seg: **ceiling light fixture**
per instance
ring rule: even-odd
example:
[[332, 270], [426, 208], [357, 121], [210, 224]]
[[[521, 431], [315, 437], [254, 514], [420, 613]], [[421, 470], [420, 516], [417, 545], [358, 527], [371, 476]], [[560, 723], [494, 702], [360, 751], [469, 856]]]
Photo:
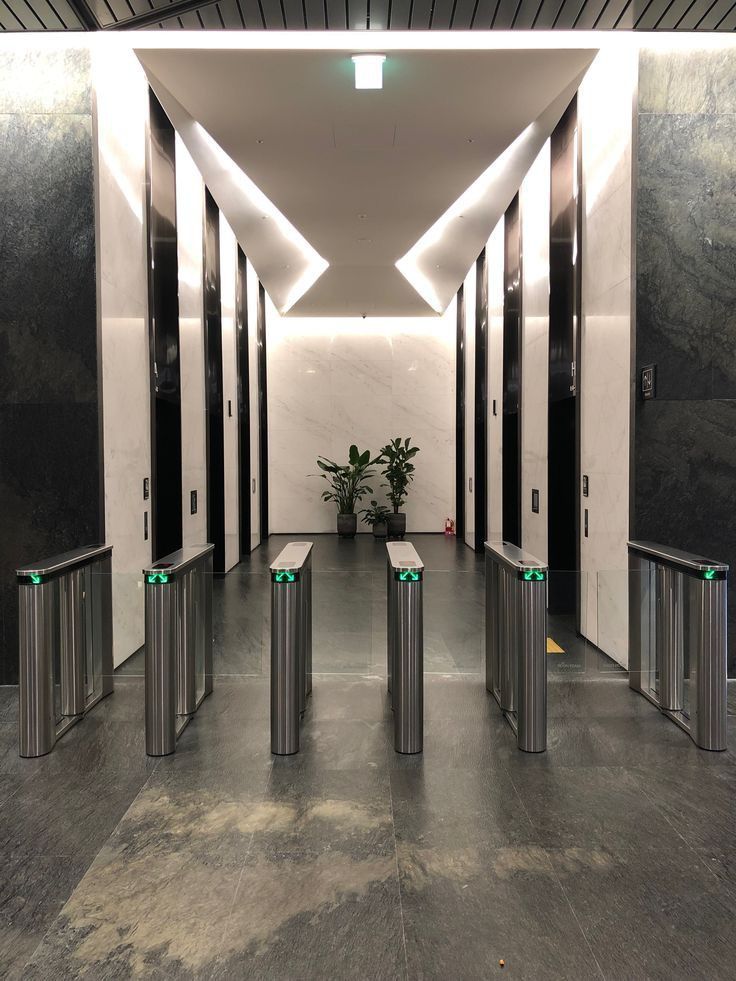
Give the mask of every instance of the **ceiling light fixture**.
[[382, 89], [383, 85], [382, 71], [386, 56], [382, 54], [360, 54], [351, 56], [355, 67], [355, 89]]

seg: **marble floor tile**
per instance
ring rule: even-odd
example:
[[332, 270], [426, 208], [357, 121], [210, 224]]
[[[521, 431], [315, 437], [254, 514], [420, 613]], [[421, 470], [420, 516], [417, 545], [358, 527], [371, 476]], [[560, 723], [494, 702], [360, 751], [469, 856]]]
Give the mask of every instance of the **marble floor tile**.
[[481, 842], [458, 842], [455, 846], [400, 842], [398, 854], [409, 972], [410, 977], [427, 979], [509, 977], [530, 979], [599, 978], [603, 975], [569, 905], [545, 849], [537, 845], [505, 845], [497, 848]]
[[[386, 688], [385, 547], [369, 538], [340, 543], [335, 536], [313, 536], [319, 598], [312, 695], [301, 725], [301, 752], [276, 758], [270, 752], [269, 562], [292, 536], [274, 536], [225, 579], [215, 581], [215, 686], [169, 757], [152, 760], [144, 752], [142, 656], [136, 653], [116, 674], [116, 691], [40, 761], [17, 757], [17, 689], [0, 689], [0, 976], [16, 979], [324, 979], [477, 979], [499, 976], [536, 979], [736, 978], [736, 878], [732, 829], [736, 803], [736, 754], [706, 754], [650, 704], [629, 690], [625, 673], [575, 634], [570, 618], [551, 618], [550, 633], [566, 653], [549, 657], [548, 752], [525, 755], [484, 684], [483, 559], [452, 540], [426, 535], [414, 541], [427, 566], [424, 753], [405, 757], [393, 750], [393, 716]], [[729, 727], [736, 747], [736, 685], [729, 686]]]

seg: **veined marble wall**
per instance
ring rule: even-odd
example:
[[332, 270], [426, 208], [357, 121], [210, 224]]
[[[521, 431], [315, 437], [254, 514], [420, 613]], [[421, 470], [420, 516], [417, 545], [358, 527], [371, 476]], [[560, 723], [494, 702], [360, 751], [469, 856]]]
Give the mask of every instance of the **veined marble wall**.
[[[319, 499], [325, 482], [315, 477], [317, 455], [345, 461], [351, 442], [375, 452], [393, 436], [409, 436], [422, 449], [415, 459], [416, 476], [405, 507], [408, 531], [442, 532], [446, 518], [452, 515], [455, 477], [454, 410], [456, 319], [454, 300], [441, 318], [353, 318], [341, 319], [281, 318], [269, 299], [267, 307], [269, 451], [269, 507], [271, 531], [288, 533], [335, 532], [335, 508]], [[386, 500], [379, 475], [373, 485], [378, 500]], [[359, 522], [359, 531], [370, 531], [369, 527]]]
[[476, 313], [476, 265], [474, 261], [464, 282], [465, 342], [464, 348], [465, 362], [465, 542], [470, 548], [475, 548], [475, 503], [473, 483], [475, 468], [475, 347]]
[[0, 211], [2, 218], [2, 250], [0, 254], [0, 684], [12, 684], [18, 681], [17, 589], [14, 572], [20, 563], [43, 559], [64, 550], [97, 541], [104, 535], [96, 298], [94, 158], [90, 56], [86, 50], [34, 49], [32, 35], [0, 53]]
[[220, 268], [222, 335], [223, 387], [224, 488], [225, 522], [225, 571], [230, 571], [240, 560], [239, 529], [239, 455], [237, 400], [237, 349], [236, 326], [237, 241], [234, 234], [221, 211], [220, 216]]
[[260, 432], [259, 426], [258, 359], [257, 328], [259, 281], [250, 261], [247, 261], [247, 298], [249, 357], [250, 427], [250, 463], [251, 485], [249, 489], [251, 504], [251, 551], [260, 544]]
[[[581, 628], [583, 635], [624, 666], [628, 665], [628, 568], [627, 541], [629, 536], [631, 303], [632, 299], [632, 115], [636, 78], [636, 52], [602, 51], [593, 62], [579, 90], [578, 116], [582, 142], [582, 171], [583, 175], [581, 368], [579, 388], [581, 427], [581, 473], [589, 476], [589, 497], [581, 497]], [[589, 535], [583, 536], [583, 510], [589, 509]]]
[[[502, 471], [503, 413], [503, 323], [504, 301], [504, 222], [501, 218], [486, 246], [488, 278], [488, 307], [487, 414], [487, 530], [489, 539], [502, 539], [503, 494]], [[496, 415], [493, 410], [494, 399], [496, 404]]]
[[113, 549], [113, 656], [116, 666], [144, 644], [144, 609], [141, 570], [151, 559], [151, 541], [144, 538], [144, 512], [150, 512], [150, 501], [144, 501], [143, 482], [151, 472], [150, 389], [150, 358], [147, 313], [147, 254], [145, 229], [147, 80], [133, 52], [120, 50], [94, 54], [98, 168], [98, 249], [102, 359], [106, 536]]
[[[522, 392], [521, 483], [522, 547], [546, 563], [548, 552], [547, 451], [549, 356], [550, 227], [550, 142], [547, 141], [525, 177], [520, 189], [521, 238], [523, 251], [522, 273], [521, 376]], [[532, 512], [532, 489], [539, 490], [539, 513]]]
[[[204, 184], [201, 175], [181, 138], [176, 135], [177, 246], [178, 250], [182, 446], [182, 540], [184, 545], [197, 545], [207, 541], [207, 482], [204, 348], [203, 248]], [[197, 490], [197, 514], [191, 515], [191, 490]]]
[[[736, 66], [732, 50], [697, 50], [641, 51], [639, 65], [636, 238], [636, 378], [643, 365], [657, 364], [656, 399], [635, 404], [634, 535], [709, 556], [736, 565], [736, 513], [730, 496], [736, 479], [736, 186], [734, 182], [734, 148], [736, 144]], [[730, 673], [736, 674], [736, 578], [732, 574], [729, 595]]]

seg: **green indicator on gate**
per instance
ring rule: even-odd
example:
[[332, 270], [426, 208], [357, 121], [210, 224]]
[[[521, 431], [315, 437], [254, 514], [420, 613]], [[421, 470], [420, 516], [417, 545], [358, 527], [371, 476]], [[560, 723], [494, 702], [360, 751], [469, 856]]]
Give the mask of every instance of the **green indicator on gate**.
[[277, 583], [292, 583], [296, 581], [297, 577], [296, 572], [289, 570], [282, 570], [278, 571], [274, 571], [272, 575], [273, 581]]
[[396, 574], [396, 580], [403, 582], [412, 582], [421, 581], [422, 577], [422, 573], [420, 570], [408, 569], [398, 570]]
[[153, 574], [148, 574], [146, 577], [146, 582], [149, 584], [167, 584], [170, 580], [170, 576], [164, 573], [155, 573]]
[[544, 581], [546, 578], [546, 572], [539, 569], [531, 569], [523, 571], [523, 581]]
[[704, 571], [703, 578], [707, 580], [711, 580], [715, 578], [715, 570], [709, 569]]
[[718, 581], [725, 580], [727, 575], [725, 570], [709, 569], [701, 570], [701, 576], [703, 580], [710, 581]]
[[42, 584], [43, 582], [43, 577], [38, 574], [30, 574], [29, 578], [31, 583], [35, 585]]

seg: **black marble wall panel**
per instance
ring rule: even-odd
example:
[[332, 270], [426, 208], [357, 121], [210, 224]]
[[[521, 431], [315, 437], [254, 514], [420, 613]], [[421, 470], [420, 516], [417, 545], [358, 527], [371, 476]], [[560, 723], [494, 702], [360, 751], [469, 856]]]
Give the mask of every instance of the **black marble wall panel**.
[[18, 682], [18, 622], [14, 570], [18, 564], [103, 539], [102, 470], [96, 295], [93, 137], [90, 58], [87, 52], [72, 50], [58, 53], [35, 51], [0, 55], [0, 407], [0, 685]]
[[[732, 157], [736, 143], [736, 64], [724, 51], [643, 52], [639, 68], [636, 233], [637, 265], [636, 300], [636, 378], [644, 364], [657, 365], [656, 399], [636, 404], [635, 424], [633, 531], [636, 536], [707, 554], [730, 563], [736, 583], [736, 516], [731, 499], [736, 473], [736, 180]], [[736, 587], [729, 587], [730, 672], [736, 673]]]

